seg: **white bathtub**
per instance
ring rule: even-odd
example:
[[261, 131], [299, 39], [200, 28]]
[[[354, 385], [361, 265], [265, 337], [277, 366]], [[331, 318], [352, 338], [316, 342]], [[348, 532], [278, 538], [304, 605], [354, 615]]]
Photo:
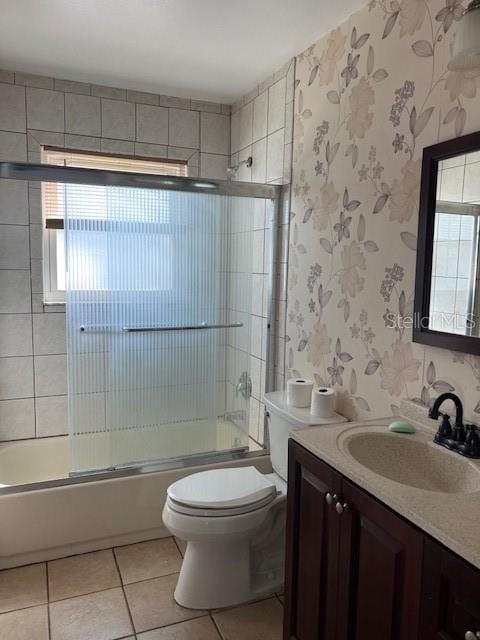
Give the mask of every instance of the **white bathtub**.
[[[216, 464], [162, 471], [156, 471], [106, 479], [67, 479], [69, 467], [68, 436], [6, 443], [0, 445], [0, 569], [154, 538], [169, 535], [162, 522], [162, 512], [168, 486], [177, 479], [204, 469], [217, 467], [253, 465], [266, 474], [272, 470], [268, 455]], [[51, 486], [37, 488], [31, 483], [46, 483]]]

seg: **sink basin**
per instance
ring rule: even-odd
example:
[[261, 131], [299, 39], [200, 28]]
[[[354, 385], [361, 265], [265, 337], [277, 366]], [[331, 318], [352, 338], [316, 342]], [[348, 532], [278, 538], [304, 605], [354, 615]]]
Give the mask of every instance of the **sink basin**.
[[384, 431], [378, 432], [372, 431], [349, 434], [343, 442], [343, 450], [366, 468], [383, 477], [408, 486], [429, 491], [445, 493], [472, 493], [480, 490], [480, 469], [467, 459], [455, 454], [451, 454], [437, 445], [431, 443], [424, 434], [406, 435], [394, 434]]

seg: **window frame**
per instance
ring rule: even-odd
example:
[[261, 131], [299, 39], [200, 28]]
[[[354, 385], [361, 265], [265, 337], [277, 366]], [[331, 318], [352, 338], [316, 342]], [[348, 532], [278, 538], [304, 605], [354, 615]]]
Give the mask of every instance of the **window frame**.
[[[65, 305], [65, 291], [58, 288], [58, 254], [57, 249], [58, 231], [63, 231], [63, 220], [59, 218], [59, 225], [47, 225], [44, 182], [42, 185], [42, 256], [43, 260], [42, 271], [43, 293], [43, 305]], [[41, 146], [41, 152], [42, 164], [56, 164], [47, 160], [55, 154], [102, 158], [122, 161], [155, 164], [172, 165], [178, 169], [182, 167], [184, 171], [184, 176], [188, 176], [188, 161], [121, 154], [104, 153], [77, 149], [69, 149], [47, 146]], [[112, 166], [104, 168], [118, 171], [127, 170], [114, 166], [112, 161]], [[173, 175], [168, 173], [156, 173], [150, 172], [154, 175]], [[142, 171], [143, 174], [149, 171]]]

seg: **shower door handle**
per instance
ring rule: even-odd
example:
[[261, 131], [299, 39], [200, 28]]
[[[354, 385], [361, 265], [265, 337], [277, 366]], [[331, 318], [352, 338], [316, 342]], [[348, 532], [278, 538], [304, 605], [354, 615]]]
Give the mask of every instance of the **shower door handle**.
[[128, 333], [141, 332], [164, 332], [177, 331], [200, 330], [216, 329], [237, 328], [244, 326], [240, 321], [235, 323], [223, 324], [208, 324], [204, 323], [197, 325], [184, 325], [161, 327], [123, 327], [123, 331]]
[[[161, 327], [131, 327], [125, 326], [121, 328], [121, 331], [128, 333], [147, 332], [165, 332], [178, 331], [201, 330], [215, 329], [238, 328], [245, 326], [240, 322], [233, 322], [235, 323], [209, 324], [204, 323], [197, 325], [181, 325]], [[89, 326], [81, 325], [79, 328], [81, 332], [98, 332], [111, 330], [115, 330], [111, 327]]]

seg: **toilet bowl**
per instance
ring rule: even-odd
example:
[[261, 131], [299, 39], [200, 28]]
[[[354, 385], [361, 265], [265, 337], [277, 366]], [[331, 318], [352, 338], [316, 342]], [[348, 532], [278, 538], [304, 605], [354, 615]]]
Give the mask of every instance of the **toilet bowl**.
[[287, 489], [288, 435], [293, 430], [344, 422], [345, 418], [337, 414], [329, 419], [312, 418], [308, 409], [288, 407], [284, 391], [265, 394], [265, 401], [273, 474], [263, 474], [253, 467], [243, 467], [209, 470], [190, 475], [172, 484], [168, 489], [163, 515], [164, 523], [173, 535], [187, 542], [186, 550], [175, 592], [175, 599], [180, 605], [194, 609], [206, 609], [227, 607], [268, 595], [283, 588], [284, 568], [284, 545]]

